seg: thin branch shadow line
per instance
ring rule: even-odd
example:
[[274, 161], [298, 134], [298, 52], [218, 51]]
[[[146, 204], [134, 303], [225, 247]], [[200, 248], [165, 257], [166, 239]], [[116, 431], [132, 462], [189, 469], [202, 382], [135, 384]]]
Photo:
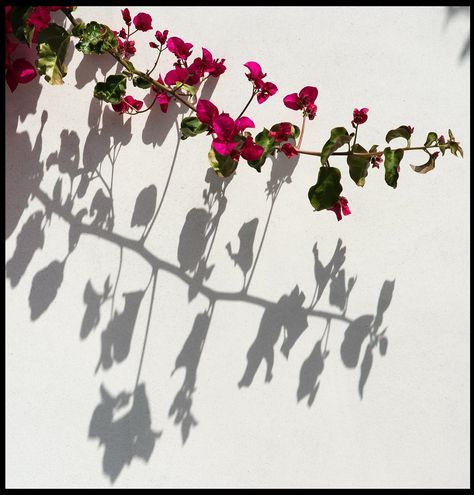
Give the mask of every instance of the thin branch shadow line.
[[156, 286], [158, 272], [155, 268], [153, 271], [153, 284], [150, 302], [146, 330], [143, 343], [142, 351], [140, 359], [135, 386], [135, 391], [138, 386], [142, 368], [145, 351], [148, 337], [151, 320], [152, 311], [153, 309], [154, 301]]
[[247, 292], [249, 288], [256, 267], [260, 256], [261, 252], [266, 236], [270, 221], [274, 207], [278, 195], [279, 189], [277, 193], [271, 200], [271, 206], [269, 211], [264, 229], [259, 246], [248, 280], [244, 289], [245, 292]]
[[[189, 285], [195, 283], [192, 277], [183, 272], [179, 267], [172, 264], [159, 258], [148, 250], [141, 242], [130, 239], [116, 233], [104, 230], [97, 226], [82, 224], [68, 211], [55, 204], [44, 191], [39, 188], [33, 193], [49, 210], [71, 224], [75, 224], [77, 231], [81, 234], [90, 234], [111, 242], [115, 244], [131, 250], [142, 256], [155, 270], [163, 270], [172, 274], [179, 278], [185, 283]], [[250, 295], [241, 291], [235, 292], [231, 292], [217, 291], [202, 284], [195, 288], [202, 294], [210, 300], [237, 301], [253, 304], [266, 308], [270, 307], [274, 307], [277, 303], [269, 301], [257, 296]], [[335, 319], [349, 323], [353, 321], [344, 315], [311, 309], [307, 309], [305, 313], [307, 316], [311, 316], [328, 319]]]
[[171, 179], [175, 165], [178, 152], [180, 146], [181, 140], [179, 136], [179, 127], [176, 121], [176, 125], [178, 134], [178, 138], [173, 158], [172, 162], [165, 187], [163, 191], [162, 196], [160, 202], [147, 230], [143, 235], [143, 243], [150, 233], [163, 204]]

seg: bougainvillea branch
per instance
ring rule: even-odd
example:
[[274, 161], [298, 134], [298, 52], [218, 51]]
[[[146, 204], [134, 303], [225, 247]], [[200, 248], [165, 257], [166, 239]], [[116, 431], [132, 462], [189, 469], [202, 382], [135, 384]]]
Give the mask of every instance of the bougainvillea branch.
[[[255, 99], [259, 105], [278, 92], [278, 87], [268, 79], [259, 63], [252, 61], [245, 63], [246, 77], [252, 86], [251, 97], [235, 120], [228, 113], [220, 111], [213, 102], [197, 97], [197, 93], [203, 82], [210, 77], [219, 78], [226, 70], [225, 59], [215, 59], [207, 48], [202, 48], [202, 55], [189, 62], [195, 46], [177, 36], [170, 36], [167, 29], [154, 32], [154, 40], [147, 43], [150, 49], [159, 51], [152, 67], [144, 72], [136, 68], [130, 59], [136, 52], [135, 41], [130, 39], [137, 31], [148, 32], [153, 30], [153, 19], [148, 13], [140, 12], [133, 16], [127, 8], [122, 10], [123, 27], [118, 31], [94, 21], [85, 23], [75, 18], [72, 12], [76, 7], [6, 6], [6, 80], [12, 92], [21, 84], [25, 84], [35, 78], [37, 70], [49, 84], [60, 85], [67, 73], [65, 61], [70, 39], [74, 37], [78, 40], [74, 47], [86, 56], [92, 53], [111, 55], [124, 68], [121, 73], [108, 76], [104, 82], [98, 82], [94, 89], [94, 97], [112, 105], [113, 110], [120, 114], [134, 115], [149, 111], [157, 100], [162, 111], [167, 113], [170, 102], [178, 101], [196, 114], [181, 121], [181, 140], [205, 133], [213, 138], [208, 156], [209, 164], [219, 176], [225, 178], [235, 173], [241, 157], [259, 173], [269, 157], [281, 152], [289, 159], [302, 155], [318, 156], [321, 162], [316, 183], [308, 189], [308, 198], [315, 211], [326, 210], [335, 212], [338, 220], [350, 213], [347, 197], [342, 196], [341, 170], [329, 163], [331, 157], [345, 156], [351, 178], [358, 186], [363, 187], [370, 168], [379, 168], [383, 162], [386, 183], [393, 188], [397, 187], [400, 171], [400, 164], [406, 152], [423, 150], [429, 156], [426, 163], [410, 166], [413, 171], [424, 174], [435, 168], [436, 159], [448, 149], [455, 155], [463, 155], [463, 150], [450, 129], [447, 138], [434, 132], [428, 132], [424, 145], [411, 146], [412, 126], [402, 125], [387, 132], [385, 138], [387, 145], [380, 149], [376, 144], [367, 149], [357, 142], [359, 127], [368, 120], [368, 108], [354, 109], [351, 123], [354, 133], [341, 126], [333, 128], [321, 151], [304, 150], [302, 144], [306, 121], [315, 119], [317, 112], [316, 100], [319, 92], [315, 86], [305, 86], [298, 92], [290, 93], [282, 99], [287, 108], [302, 113], [302, 129], [290, 122], [280, 122], [262, 130], [254, 136], [247, 129], [256, 127], [252, 120], [244, 115]], [[37, 53], [36, 69], [25, 59], [12, 59], [18, 43], [35, 44]], [[155, 79], [151, 75], [158, 66], [162, 52], [168, 50], [177, 60], [163, 78], [161, 74]], [[126, 94], [129, 80], [137, 88], [151, 91], [155, 99], [150, 105], [142, 109], [144, 102]], [[72, 25], [71, 32], [51, 21], [51, 13], [62, 11]], [[405, 139], [406, 146], [393, 148], [389, 145], [395, 139]], [[339, 150], [346, 144], [348, 151]]]

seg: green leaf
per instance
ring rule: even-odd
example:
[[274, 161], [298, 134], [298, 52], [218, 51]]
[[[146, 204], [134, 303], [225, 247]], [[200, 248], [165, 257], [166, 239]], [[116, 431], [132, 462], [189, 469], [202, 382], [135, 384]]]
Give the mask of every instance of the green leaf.
[[118, 42], [114, 34], [108, 26], [92, 21], [85, 26], [80, 34], [80, 41], [75, 45], [76, 49], [87, 55], [93, 53], [102, 54], [107, 52], [116, 50], [118, 47]]
[[[257, 172], [261, 172], [261, 169], [265, 162], [269, 154], [271, 154], [274, 148], [275, 143], [274, 139], [270, 135], [268, 129], [264, 128], [261, 132], [257, 134], [254, 140], [255, 143], [263, 147], [264, 151], [259, 159], [247, 162], [250, 167], [254, 168]], [[278, 128], [279, 124], [277, 124], [271, 128]]]
[[463, 156], [463, 150], [459, 144], [460, 143], [455, 142], [451, 142], [450, 141], [449, 146], [451, 153], [457, 156], [457, 155], [458, 150], [462, 158]]
[[221, 155], [217, 152], [211, 147], [208, 156], [210, 165], [214, 170], [218, 176], [223, 177], [228, 177], [234, 173], [237, 167], [238, 162], [234, 160], [228, 155]]
[[448, 131], [449, 140], [451, 141], [455, 141], [455, 138], [450, 128]]
[[427, 135], [427, 137], [424, 146], [431, 146], [432, 144], [437, 142], [438, 138], [437, 133], [433, 132], [429, 132]]
[[392, 150], [389, 146], [384, 149], [384, 156], [385, 178], [386, 183], [391, 187], [396, 188], [399, 175], [398, 168], [399, 164], [403, 157], [404, 151], [401, 149]]
[[10, 18], [13, 33], [18, 40], [19, 41], [28, 44], [29, 47], [31, 44], [34, 32], [34, 26], [28, 24], [27, 20], [33, 11], [35, 7], [29, 6], [18, 6], [16, 7], [12, 7]]
[[369, 153], [373, 153], [377, 151], [378, 145], [372, 145], [370, 149], [369, 148]]
[[79, 24], [73, 26], [73, 27], [71, 32], [73, 36], [77, 37], [81, 37], [86, 28], [86, 24], [84, 22], [80, 22]]
[[139, 76], [137, 76], [133, 78], [133, 85], [142, 89], [147, 89], [151, 87], [152, 85], [153, 84], [149, 81]]
[[436, 159], [431, 153], [430, 156], [428, 160], [425, 164], [417, 166], [413, 165], [409, 165], [414, 171], [418, 173], [425, 174], [434, 169], [435, 167], [435, 163]]
[[45, 76], [46, 81], [52, 85], [63, 84], [63, 79], [67, 73], [67, 68], [65, 64], [65, 60], [69, 44], [70, 34], [62, 27], [56, 24], [50, 24], [47, 28], [40, 32], [38, 36], [37, 45], [38, 59], [36, 63], [39, 73]]
[[119, 104], [126, 91], [126, 77], [122, 74], [108, 76], [105, 82], [101, 82], [97, 83], [94, 89], [94, 96], [99, 99], [113, 104]]
[[181, 82], [177, 82], [176, 87], [177, 89], [181, 89], [184, 90], [193, 96], [196, 94], [197, 90], [195, 87], [185, 84]]
[[193, 137], [199, 134], [208, 130], [208, 126], [200, 121], [195, 117], [187, 117], [182, 120], [181, 126], [181, 139], [184, 140], [189, 137]]
[[330, 167], [322, 166], [319, 171], [318, 176], [317, 183], [308, 190], [308, 197], [312, 206], [318, 211], [332, 207], [338, 200], [343, 189], [340, 183], [341, 177], [341, 173], [339, 169], [335, 167]]
[[296, 140], [300, 135], [300, 128], [297, 126], [292, 124], [292, 130], [291, 137]]
[[350, 141], [354, 135], [353, 133], [349, 134], [347, 130], [343, 127], [332, 128], [330, 137], [323, 147], [321, 154], [321, 162], [323, 165], [327, 163], [329, 156], [339, 148]]
[[395, 129], [389, 131], [386, 136], [386, 142], [388, 143], [394, 139], [400, 137], [401, 137], [407, 140], [407, 145], [409, 145], [411, 134], [410, 130], [408, 126], [403, 125]]
[[[370, 163], [370, 156], [365, 157], [357, 156], [351, 154], [347, 156], [347, 162], [349, 166], [349, 172], [351, 177], [357, 185], [363, 187], [365, 183], [365, 178], [368, 174], [368, 171]], [[352, 152], [357, 153], [368, 153], [361, 145], [355, 143], [352, 148]]]

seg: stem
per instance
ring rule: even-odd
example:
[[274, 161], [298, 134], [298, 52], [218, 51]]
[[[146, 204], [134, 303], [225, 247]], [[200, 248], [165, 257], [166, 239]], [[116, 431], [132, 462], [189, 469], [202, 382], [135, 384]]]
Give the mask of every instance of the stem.
[[[369, 157], [383, 155], [383, 151], [376, 152], [359, 153], [345, 152], [335, 152], [330, 155], [332, 156], [343, 156], [352, 155], [356, 156]], [[425, 150], [429, 148], [438, 148], [437, 144], [436, 145], [428, 146], [411, 147], [399, 148], [404, 151]], [[315, 156], [321, 156], [321, 152], [315, 151], [310, 151], [295, 149], [300, 154]]]
[[357, 138], [358, 128], [359, 124], [356, 124], [354, 140], [352, 145], [351, 150], [352, 151], [356, 143]]
[[163, 50], [160, 47], [158, 56], [154, 64], [154, 65], [151, 70], [147, 71], [147, 75], [150, 75], [155, 69], [159, 61], [161, 54]]
[[147, 112], [148, 111], [152, 108], [156, 101], [156, 97], [151, 104], [149, 106], [142, 110], [135, 110], [135, 108], [127, 102], [124, 100], [123, 100], [130, 108], [134, 110], [132, 113], [131, 113], [127, 111], [126, 114], [129, 115], [134, 115]]
[[241, 112], [237, 118], [237, 119], [241, 117], [247, 109], [255, 96], [257, 94], [255, 90], [253, 88], [252, 90], [252, 95], [251, 97]]
[[298, 149], [299, 149], [302, 143], [302, 141], [304, 134], [306, 118], [306, 114], [303, 114], [303, 119], [300, 136], [298, 141], [297, 148]]

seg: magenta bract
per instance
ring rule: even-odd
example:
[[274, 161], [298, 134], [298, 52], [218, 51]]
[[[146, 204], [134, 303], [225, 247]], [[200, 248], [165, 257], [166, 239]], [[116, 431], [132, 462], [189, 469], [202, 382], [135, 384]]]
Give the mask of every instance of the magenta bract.
[[141, 12], [136, 15], [133, 19], [133, 23], [135, 27], [137, 30], [145, 32], [152, 29], [152, 19], [150, 15], [146, 13]]

